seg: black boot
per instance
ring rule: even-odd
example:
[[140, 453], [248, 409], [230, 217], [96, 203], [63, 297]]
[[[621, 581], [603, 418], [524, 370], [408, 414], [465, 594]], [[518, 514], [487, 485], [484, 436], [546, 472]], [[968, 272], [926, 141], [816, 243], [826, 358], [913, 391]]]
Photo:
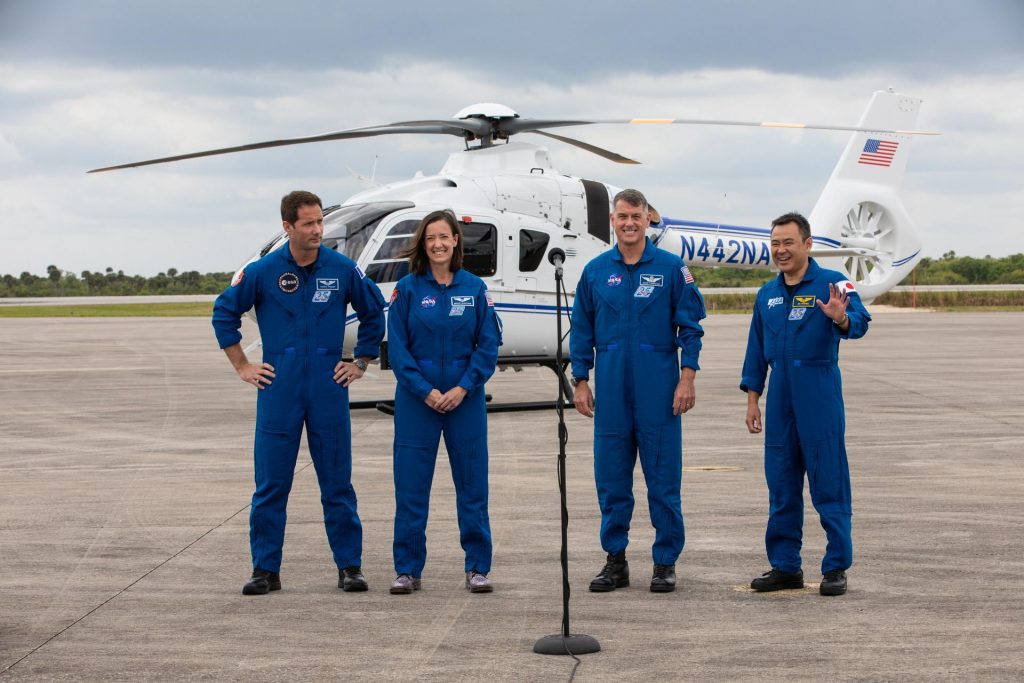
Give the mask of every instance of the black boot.
[[607, 555], [606, 564], [599, 574], [591, 582], [589, 588], [591, 592], [609, 592], [619, 588], [629, 586], [629, 574], [628, 563], [625, 557], [625, 552], [623, 551], [616, 555]]
[[368, 590], [368, 585], [366, 580], [361, 572], [361, 568], [357, 566], [354, 566], [343, 569], [339, 569], [339, 580], [338, 585], [344, 592], [362, 592]]
[[242, 591], [244, 595], [264, 595], [271, 591], [281, 590], [282, 585], [280, 579], [280, 574], [276, 572], [270, 572], [259, 569], [255, 569], [252, 574], [251, 579], [243, 587]]
[[676, 578], [674, 565], [655, 565], [650, 586], [650, 592], [673, 592], [676, 588]]
[[785, 589], [802, 589], [804, 586], [802, 569], [795, 572], [783, 572], [773, 568], [759, 577], [754, 579], [750, 585], [753, 590], [760, 592], [767, 592]]
[[844, 570], [837, 569], [825, 573], [821, 582], [819, 589], [820, 595], [827, 596], [836, 596], [845, 594], [847, 587], [847, 578]]

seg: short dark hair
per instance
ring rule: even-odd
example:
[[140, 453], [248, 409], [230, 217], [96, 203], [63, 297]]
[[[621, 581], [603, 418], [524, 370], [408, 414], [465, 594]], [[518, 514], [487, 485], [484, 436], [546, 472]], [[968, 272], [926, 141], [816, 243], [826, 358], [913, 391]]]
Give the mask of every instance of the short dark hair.
[[795, 212], [790, 212], [780, 216], [772, 221], [770, 233], [777, 226], [793, 223], [797, 225], [802, 241], [805, 241], [811, 237], [811, 230], [809, 222], [802, 214]]
[[462, 267], [464, 251], [464, 244], [463, 233], [459, 224], [451, 210], [437, 210], [428, 214], [419, 222], [408, 247], [400, 256], [409, 260], [410, 272], [422, 275], [426, 273], [429, 263], [424, 246], [426, 229], [430, 224], [441, 221], [446, 223], [457, 240], [450, 265], [450, 271], [454, 272]]
[[648, 202], [643, 194], [639, 190], [633, 189], [623, 189], [614, 196], [612, 203], [613, 210], [618, 201], [623, 201], [632, 206], [640, 206], [646, 211], [649, 207]]
[[298, 217], [298, 212], [300, 207], [306, 205], [316, 205], [322, 209], [322, 203], [319, 197], [311, 192], [298, 190], [291, 192], [283, 197], [281, 201], [281, 216], [282, 220], [293, 225]]

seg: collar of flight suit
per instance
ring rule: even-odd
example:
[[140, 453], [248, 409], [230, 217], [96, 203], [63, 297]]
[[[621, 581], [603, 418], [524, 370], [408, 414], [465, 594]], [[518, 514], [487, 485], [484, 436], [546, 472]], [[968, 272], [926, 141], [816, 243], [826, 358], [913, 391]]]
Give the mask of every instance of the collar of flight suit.
[[289, 246], [287, 246], [283, 249], [284, 253], [284, 259], [292, 264], [297, 268], [305, 268], [312, 266], [311, 274], [319, 269], [324, 261], [323, 256], [327, 249], [322, 243], [318, 248], [317, 257], [313, 263], [308, 266], [299, 266], [295, 260]]
[[[822, 270], [813, 257], [809, 258], [808, 267], [801, 281], [797, 283], [797, 286], [807, 282], [810, 282], [817, 278], [821, 270]], [[780, 272], [777, 278], [777, 286], [783, 289], [787, 287], [784, 274]]]
[[[453, 287], [460, 283], [464, 280], [463, 269], [460, 268], [453, 272], [452, 281], [446, 286]], [[423, 277], [429, 282], [433, 283], [439, 287], [441, 286], [434, 277], [432, 270], [428, 267]]]
[[[647, 262], [651, 261], [655, 256], [657, 247], [655, 247], [649, 237], [645, 237], [645, 248], [637, 264]], [[619, 248], [617, 243], [613, 251], [613, 259], [626, 265]], [[635, 264], [628, 264], [631, 265], [637, 265]]]

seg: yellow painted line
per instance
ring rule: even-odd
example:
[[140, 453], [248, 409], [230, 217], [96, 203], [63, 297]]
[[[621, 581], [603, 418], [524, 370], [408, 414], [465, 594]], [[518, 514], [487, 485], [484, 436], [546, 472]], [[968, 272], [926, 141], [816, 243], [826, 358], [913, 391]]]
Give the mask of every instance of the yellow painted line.
[[630, 122], [632, 124], [669, 124], [673, 123], [676, 119], [631, 119]]
[[762, 127], [793, 128], [798, 129], [805, 128], [807, 124], [799, 123], [771, 122], [763, 122], [759, 124]]

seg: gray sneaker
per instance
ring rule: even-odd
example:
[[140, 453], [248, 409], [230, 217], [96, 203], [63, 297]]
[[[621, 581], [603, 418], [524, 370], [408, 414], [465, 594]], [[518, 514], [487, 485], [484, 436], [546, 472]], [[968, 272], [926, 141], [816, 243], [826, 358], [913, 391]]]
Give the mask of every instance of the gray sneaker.
[[390, 594], [410, 594], [421, 588], [421, 579], [407, 574], [402, 574], [397, 576], [390, 586]]
[[486, 575], [475, 570], [466, 573], [466, 587], [473, 593], [488, 593], [493, 591], [493, 584]]

